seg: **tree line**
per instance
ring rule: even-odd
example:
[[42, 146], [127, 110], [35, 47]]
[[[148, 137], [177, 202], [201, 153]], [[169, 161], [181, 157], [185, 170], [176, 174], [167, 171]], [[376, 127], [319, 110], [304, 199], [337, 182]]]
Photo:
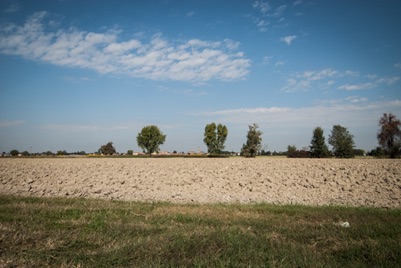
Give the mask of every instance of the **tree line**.
[[[308, 151], [306, 156], [317, 158], [321, 158], [334, 156], [340, 158], [351, 158], [358, 154], [362, 154], [361, 150], [354, 149], [355, 145], [353, 137], [346, 128], [339, 125], [334, 125], [328, 140], [333, 149], [331, 152], [328, 150], [323, 133], [323, 129], [319, 127], [314, 129], [309, 153]], [[377, 135], [378, 142], [380, 146], [371, 151], [371, 155], [377, 157], [382, 157], [397, 158], [401, 156], [401, 122], [393, 113], [384, 113], [379, 122], [379, 129]], [[296, 157], [297, 151], [292, 147], [290, 157]]]
[[[324, 131], [321, 127], [316, 127], [313, 131], [310, 147], [299, 150], [293, 145], [289, 145], [285, 154], [289, 157], [300, 157], [323, 158], [329, 157], [346, 158], [351, 158], [364, 152], [356, 149], [353, 135], [349, 132], [347, 128], [340, 125], [334, 125], [329, 136], [328, 142], [332, 148], [331, 152], [325, 142]], [[375, 149], [371, 151], [372, 156], [383, 157], [397, 158], [401, 156], [401, 121], [392, 113], [384, 113], [379, 122], [379, 129], [377, 136], [379, 146]], [[203, 141], [207, 147], [209, 156], [220, 156], [224, 154], [225, 142], [228, 135], [228, 130], [226, 126], [212, 122], [205, 127]], [[138, 146], [149, 156], [160, 151], [160, 145], [164, 144], [166, 137], [160, 129], [154, 125], [150, 125], [143, 128], [136, 138]], [[262, 133], [259, 129], [258, 124], [249, 125], [246, 140], [242, 147], [240, 154], [245, 157], [254, 157], [257, 155], [269, 155], [269, 152], [261, 151], [262, 137]], [[99, 148], [98, 153], [106, 155], [110, 155], [117, 154], [112, 142], [109, 142]], [[15, 156], [21, 154], [16, 150], [11, 150], [10, 155]], [[58, 151], [56, 155], [68, 155], [67, 151]], [[22, 155], [27, 156], [31, 155], [25, 150]], [[127, 154], [132, 155], [134, 151], [128, 150]], [[85, 154], [85, 152], [81, 151], [72, 154]], [[48, 151], [45, 155], [55, 155]], [[280, 156], [280, 153], [275, 154]]]
[[[294, 145], [288, 145], [287, 152], [287, 157], [300, 157], [323, 158], [331, 157], [344, 158], [351, 158], [357, 155], [362, 155], [364, 154], [363, 150], [355, 149], [355, 145], [352, 134], [344, 127], [340, 125], [334, 125], [328, 140], [328, 143], [333, 147], [331, 152], [325, 142], [322, 127], [316, 127], [313, 132], [313, 136], [308, 150], [297, 150]], [[392, 113], [384, 113], [379, 122], [379, 129], [377, 135], [378, 142], [380, 146], [370, 152], [371, 156], [382, 158], [382, 157], [397, 158], [401, 157], [401, 121]]]
[[[332, 148], [331, 152], [325, 142], [324, 131], [321, 127], [317, 127], [313, 130], [313, 134], [309, 148], [305, 150], [297, 150], [294, 145], [289, 145], [286, 154], [289, 157], [301, 157], [324, 158], [328, 157], [347, 158], [351, 158], [358, 154], [362, 154], [362, 150], [355, 149], [354, 136], [349, 132], [347, 128], [340, 125], [334, 125], [329, 136], [328, 142]], [[401, 122], [391, 113], [387, 114], [385, 112], [379, 121], [379, 131], [377, 135], [378, 141], [381, 146], [375, 149], [383, 154], [374, 156], [385, 156], [393, 158], [399, 157], [401, 153]], [[210, 156], [217, 156], [221, 155], [226, 145], [224, 145], [228, 135], [228, 130], [226, 126], [212, 122], [206, 125], [204, 131], [204, 137], [203, 141], [206, 145]], [[138, 146], [142, 148], [144, 152], [150, 155], [155, 152], [159, 152], [159, 146], [164, 143], [166, 137], [157, 126], [152, 125], [143, 128], [137, 137]], [[250, 125], [246, 137], [246, 143], [243, 144], [240, 154], [245, 157], [254, 157], [261, 154], [262, 134], [257, 124]], [[101, 151], [106, 154], [115, 152], [115, 149], [110, 144], [101, 147]], [[110, 147], [110, 150], [105, 150]]]

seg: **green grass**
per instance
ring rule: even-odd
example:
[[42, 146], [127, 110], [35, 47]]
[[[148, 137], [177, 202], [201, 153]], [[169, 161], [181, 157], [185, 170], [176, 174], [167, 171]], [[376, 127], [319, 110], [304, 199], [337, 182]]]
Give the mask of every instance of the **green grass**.
[[[370, 208], [322, 207], [296, 206], [278, 206], [266, 204], [235, 205], [184, 205], [164, 203], [147, 203], [81, 199], [14, 197], [16, 196], [0, 196], [0, 267], [367, 267], [397, 267], [401, 259], [401, 209], [389, 210]], [[349, 221], [351, 228], [344, 228], [334, 224], [342, 221]]]

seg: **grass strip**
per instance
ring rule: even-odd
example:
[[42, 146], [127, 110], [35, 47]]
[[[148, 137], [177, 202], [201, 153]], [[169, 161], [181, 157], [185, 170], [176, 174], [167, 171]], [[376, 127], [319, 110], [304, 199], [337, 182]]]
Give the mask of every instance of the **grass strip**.
[[[397, 267], [401, 259], [401, 209], [392, 209], [341, 207], [329, 206], [321, 207], [285, 205], [281, 206], [266, 204], [183, 204], [131, 202], [85, 199], [0, 196], [0, 267], [367, 267]], [[341, 227], [340, 222], [349, 221], [350, 227]]]

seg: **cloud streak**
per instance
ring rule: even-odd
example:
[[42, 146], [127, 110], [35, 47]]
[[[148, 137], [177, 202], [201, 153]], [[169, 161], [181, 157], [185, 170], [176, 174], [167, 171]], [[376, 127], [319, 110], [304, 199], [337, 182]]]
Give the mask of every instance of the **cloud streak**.
[[330, 127], [334, 124], [343, 124], [347, 126], [373, 126], [377, 125], [377, 121], [384, 110], [393, 109], [398, 111], [401, 107], [401, 100], [384, 101], [374, 102], [369, 102], [367, 98], [356, 96], [352, 96], [344, 99], [320, 101], [316, 106], [295, 108], [287, 107], [267, 107], [245, 108], [222, 110], [213, 111], [204, 113], [205, 116], [216, 117], [221, 121], [237, 124], [248, 124], [256, 122], [269, 128], [284, 127], [312, 127], [321, 126]]
[[353, 76], [354, 72], [349, 71], [342, 73], [336, 70], [329, 68], [319, 70], [310, 70], [298, 73], [289, 77], [286, 81], [286, 85], [282, 89], [282, 91], [289, 93], [304, 91], [307, 91], [313, 87], [318, 83], [317, 87], [325, 87], [333, 85], [336, 82], [332, 79], [347, 76]]
[[134, 125], [127, 124], [123, 125], [107, 126], [103, 126], [80, 124], [46, 124], [44, 125], [38, 126], [38, 128], [43, 130], [67, 133], [79, 133], [88, 132], [109, 131], [119, 131], [123, 130], [132, 129]]
[[55, 65], [76, 68], [90, 69], [103, 74], [121, 74], [133, 77], [155, 80], [168, 80], [198, 82], [213, 80], [231, 81], [245, 78], [249, 71], [250, 60], [245, 57], [244, 53], [236, 51], [240, 43], [227, 39], [217, 42], [194, 39], [178, 42], [170, 42], [159, 34], [154, 36], [147, 42], [137, 39], [119, 41], [119, 32], [111, 30], [103, 33], [89, 32], [72, 28], [68, 30], [60, 29], [49, 31], [49, 23], [45, 22], [48, 15], [45, 11], [33, 14], [23, 25], [10, 24], [1, 26], [0, 31], [0, 53], [8, 55], [15, 55], [32, 60], [45, 62]]
[[11, 4], [2, 11], [5, 13], [12, 13], [16, 12], [20, 10], [20, 7], [18, 3], [14, 3], [12, 4]]
[[342, 90], [351, 91], [363, 90], [376, 88], [378, 86], [382, 84], [388, 85], [388, 86], [393, 84], [397, 82], [399, 79], [399, 77], [391, 77], [389, 78], [384, 78], [378, 79], [372, 82], [363, 83], [355, 84], [346, 84], [338, 87], [338, 89]]
[[[363, 78], [359, 72], [352, 71], [348, 70], [344, 72], [332, 69], [332, 67], [320, 70], [310, 70], [296, 73], [286, 79], [286, 85], [281, 90], [288, 93], [307, 91], [311, 89], [327, 89], [336, 84], [343, 84], [337, 87], [338, 90], [352, 91], [370, 89], [374, 88], [380, 85], [385, 85], [389, 86], [394, 84], [401, 78], [397, 76], [393, 77], [387, 77], [379, 78], [375, 75], [369, 75]], [[349, 83], [354, 80], [357, 79], [361, 82], [355, 83]]]
[[12, 121], [8, 120], [0, 120], [0, 127], [10, 127], [20, 125], [25, 123], [25, 121], [21, 120], [16, 120]]

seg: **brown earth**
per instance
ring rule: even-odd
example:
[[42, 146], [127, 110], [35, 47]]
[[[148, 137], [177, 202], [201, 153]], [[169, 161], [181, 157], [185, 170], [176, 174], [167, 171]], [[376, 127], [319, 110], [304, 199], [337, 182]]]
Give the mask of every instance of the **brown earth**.
[[40, 159], [18, 158], [0, 158], [0, 194], [31, 196], [54, 196], [100, 198], [139, 201], [160, 201], [193, 203], [245, 203], [262, 202], [278, 204], [335, 205], [401, 208], [401, 160], [380, 159], [295, 159], [263, 157], [255, 159], [235, 158], [214, 159], [204, 158], [159, 158], [155, 159], [127, 158], [50, 158]]

